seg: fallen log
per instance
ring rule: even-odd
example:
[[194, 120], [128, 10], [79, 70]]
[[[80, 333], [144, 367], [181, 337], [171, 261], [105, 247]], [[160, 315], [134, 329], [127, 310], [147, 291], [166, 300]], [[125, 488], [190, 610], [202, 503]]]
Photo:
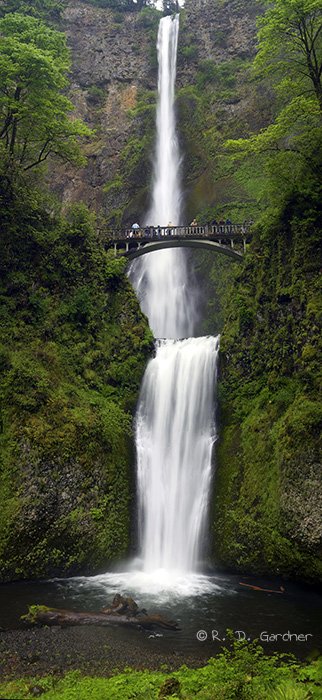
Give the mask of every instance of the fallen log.
[[279, 590], [273, 589], [268, 589], [260, 587], [255, 585], [249, 584], [243, 582], [239, 582], [239, 585], [249, 588], [253, 590], [264, 592], [282, 594], [286, 591], [285, 590], [283, 586], [282, 587], [281, 585]]
[[79, 611], [51, 608], [44, 606], [33, 605], [29, 607], [28, 614], [21, 617], [27, 624], [37, 624], [49, 626], [56, 626], [97, 625], [101, 626], [122, 625], [146, 629], [161, 628], [173, 630], [179, 630], [177, 623], [171, 620], [164, 618], [158, 614], [152, 615], [141, 613], [134, 615], [101, 612]]

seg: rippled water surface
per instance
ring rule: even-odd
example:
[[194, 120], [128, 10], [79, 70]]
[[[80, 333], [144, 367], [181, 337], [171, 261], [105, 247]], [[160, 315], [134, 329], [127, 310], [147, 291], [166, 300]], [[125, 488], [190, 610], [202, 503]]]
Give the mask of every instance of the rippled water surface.
[[[236, 638], [244, 636], [249, 639], [263, 637], [262, 641], [266, 651], [279, 650], [293, 653], [303, 658], [311, 651], [319, 648], [322, 653], [322, 597], [318, 592], [298, 585], [284, 583], [286, 591], [280, 594], [252, 590], [240, 584], [247, 583], [278, 590], [281, 582], [276, 580], [243, 578], [224, 574], [209, 576], [196, 575], [171, 578], [161, 571], [151, 575], [134, 572], [114, 573], [93, 577], [82, 577], [50, 581], [7, 584], [0, 586], [0, 626], [6, 630], [21, 627], [20, 615], [26, 612], [29, 604], [39, 604], [76, 610], [98, 610], [111, 602], [115, 593], [120, 592], [133, 597], [140, 606], [169, 618], [177, 620], [181, 628], [178, 632], [163, 630], [151, 631], [126, 628], [117, 630], [118, 639], [121, 634], [129, 641], [146, 646], [147, 640], [157, 649], [174, 650], [208, 656], [218, 652], [226, 635], [227, 628], [233, 630]], [[285, 640], [278, 637], [272, 641], [266, 641], [267, 635], [286, 634]], [[293, 637], [289, 639], [288, 631], [293, 635], [307, 635], [306, 641]], [[205, 641], [198, 641], [197, 634], [201, 631], [200, 638]]]

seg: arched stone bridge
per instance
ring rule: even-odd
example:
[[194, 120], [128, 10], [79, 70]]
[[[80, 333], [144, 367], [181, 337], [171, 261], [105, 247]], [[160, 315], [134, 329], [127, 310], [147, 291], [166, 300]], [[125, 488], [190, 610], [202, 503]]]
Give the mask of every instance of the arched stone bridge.
[[168, 248], [184, 247], [197, 248], [217, 252], [231, 257], [238, 261], [243, 259], [247, 244], [251, 241], [252, 236], [249, 225], [234, 224], [226, 225], [185, 226], [149, 227], [133, 229], [122, 231], [111, 230], [104, 233], [106, 248], [114, 248], [115, 256], [120, 255], [131, 260], [151, 252]]

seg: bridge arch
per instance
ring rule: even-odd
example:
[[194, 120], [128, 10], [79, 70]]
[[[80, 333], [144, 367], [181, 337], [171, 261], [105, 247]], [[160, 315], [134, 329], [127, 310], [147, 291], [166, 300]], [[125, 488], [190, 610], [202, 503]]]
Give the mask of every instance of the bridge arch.
[[165, 239], [161, 241], [145, 242], [140, 244], [139, 241], [136, 247], [132, 247], [125, 251], [119, 252], [120, 256], [125, 257], [130, 261], [147, 254], [158, 250], [183, 247], [196, 248], [218, 253], [228, 256], [239, 262], [243, 260], [244, 254], [232, 248], [214, 241], [201, 239]]

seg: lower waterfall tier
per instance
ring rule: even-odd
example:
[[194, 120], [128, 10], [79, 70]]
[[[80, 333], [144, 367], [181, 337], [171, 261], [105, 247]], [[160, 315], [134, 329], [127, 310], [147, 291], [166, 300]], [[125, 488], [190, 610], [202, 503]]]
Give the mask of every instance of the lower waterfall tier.
[[214, 415], [214, 396], [219, 338], [204, 337], [187, 339], [182, 341], [162, 340], [157, 342], [156, 355], [148, 364], [141, 390], [136, 422], [136, 434], [138, 469], [139, 515], [141, 553], [145, 572], [163, 569], [170, 571], [190, 572], [195, 570], [201, 554], [210, 490], [211, 475], [212, 449], [216, 434]]

